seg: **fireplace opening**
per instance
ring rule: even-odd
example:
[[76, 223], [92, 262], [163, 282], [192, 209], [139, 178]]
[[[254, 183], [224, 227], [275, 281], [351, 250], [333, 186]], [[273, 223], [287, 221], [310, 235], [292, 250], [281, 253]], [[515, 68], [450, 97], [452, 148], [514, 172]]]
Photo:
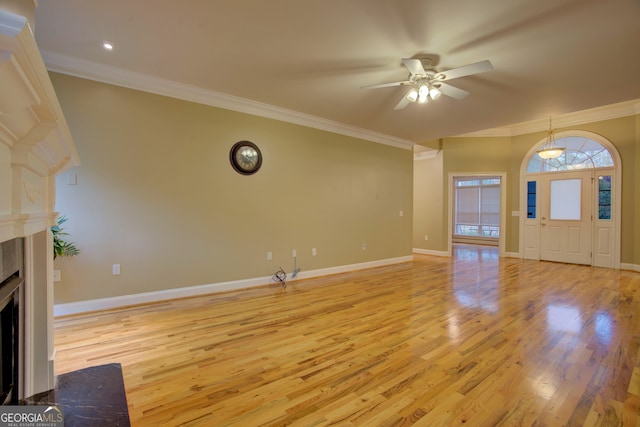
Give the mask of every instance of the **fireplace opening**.
[[21, 335], [20, 330], [21, 326], [20, 317], [20, 304], [23, 279], [17, 275], [13, 275], [0, 285], [0, 358], [1, 362], [0, 371], [0, 402], [4, 405], [13, 405], [17, 404], [19, 400], [20, 376], [21, 369], [20, 362], [20, 343]]
[[0, 405], [13, 405], [18, 404], [23, 392], [23, 381], [24, 369], [23, 365], [24, 333], [23, 313], [24, 305], [24, 280], [22, 273], [24, 264], [23, 239], [15, 239], [0, 243]]

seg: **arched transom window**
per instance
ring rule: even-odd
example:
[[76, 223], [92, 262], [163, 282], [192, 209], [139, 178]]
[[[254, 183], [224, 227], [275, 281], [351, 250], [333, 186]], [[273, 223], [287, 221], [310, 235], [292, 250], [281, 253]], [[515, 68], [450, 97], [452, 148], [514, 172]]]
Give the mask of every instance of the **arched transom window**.
[[534, 173], [563, 171], [587, 169], [613, 167], [614, 163], [613, 159], [607, 148], [595, 140], [581, 136], [567, 136], [555, 140], [555, 145], [566, 149], [560, 156], [554, 159], [543, 159], [536, 154], [531, 157], [527, 169], [527, 173]]

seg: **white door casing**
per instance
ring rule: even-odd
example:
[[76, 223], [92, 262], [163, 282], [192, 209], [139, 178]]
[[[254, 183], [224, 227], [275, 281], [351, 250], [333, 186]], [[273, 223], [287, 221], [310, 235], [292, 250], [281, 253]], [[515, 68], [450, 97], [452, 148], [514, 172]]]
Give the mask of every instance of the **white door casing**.
[[[588, 139], [599, 144], [608, 151], [613, 161], [613, 167], [600, 167], [585, 169], [592, 172], [593, 184], [588, 186], [591, 190], [586, 197], [591, 201], [590, 226], [590, 238], [583, 233], [579, 242], [573, 241], [571, 251], [586, 253], [586, 249], [576, 249], [576, 243], [585, 244], [585, 239], [590, 240], [591, 261], [587, 263], [583, 258], [577, 263], [584, 263], [599, 267], [620, 268], [621, 212], [621, 158], [615, 146], [605, 138], [600, 135], [584, 131], [567, 131], [555, 134], [560, 139], [568, 136]], [[520, 170], [520, 210], [523, 214], [519, 217], [519, 256], [525, 259], [547, 259], [565, 262], [576, 262], [566, 259], [556, 259], [548, 253], [549, 246], [545, 250], [545, 257], [542, 256], [542, 244], [552, 244], [543, 235], [543, 221], [548, 226], [549, 212], [544, 216], [542, 209], [550, 196], [545, 188], [551, 184], [544, 184], [554, 176], [560, 176], [574, 171], [531, 173], [528, 169], [529, 162], [536, 154], [536, 150], [546, 143], [545, 138], [530, 149], [523, 159]], [[600, 218], [598, 208], [599, 202], [598, 181], [605, 177], [609, 177], [611, 183], [610, 200], [610, 218]], [[534, 188], [532, 216], [528, 215], [528, 186], [531, 182]], [[573, 235], [583, 232], [582, 228], [570, 230]], [[551, 226], [555, 228], [559, 224], [552, 221]], [[586, 199], [581, 195], [581, 201]], [[547, 220], [542, 221], [543, 215]]]

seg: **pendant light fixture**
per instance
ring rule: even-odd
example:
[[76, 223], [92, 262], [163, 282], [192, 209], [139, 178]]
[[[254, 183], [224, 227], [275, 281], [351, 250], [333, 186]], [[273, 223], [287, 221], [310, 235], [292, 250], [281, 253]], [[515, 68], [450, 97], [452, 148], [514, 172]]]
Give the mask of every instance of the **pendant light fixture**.
[[566, 148], [556, 146], [554, 134], [555, 129], [552, 129], [551, 120], [550, 116], [549, 123], [549, 129], [546, 142], [542, 149], [537, 150], [537, 155], [543, 159], [553, 159], [558, 157], [563, 154]]

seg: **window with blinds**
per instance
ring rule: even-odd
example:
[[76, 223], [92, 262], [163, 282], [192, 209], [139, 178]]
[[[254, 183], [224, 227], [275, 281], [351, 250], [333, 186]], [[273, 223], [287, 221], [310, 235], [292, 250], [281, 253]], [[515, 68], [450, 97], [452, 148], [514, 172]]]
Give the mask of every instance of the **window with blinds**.
[[454, 236], [463, 237], [471, 237], [498, 238], [500, 231], [500, 177], [456, 177], [454, 181], [455, 193], [455, 217]]

